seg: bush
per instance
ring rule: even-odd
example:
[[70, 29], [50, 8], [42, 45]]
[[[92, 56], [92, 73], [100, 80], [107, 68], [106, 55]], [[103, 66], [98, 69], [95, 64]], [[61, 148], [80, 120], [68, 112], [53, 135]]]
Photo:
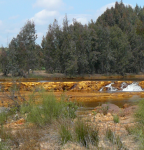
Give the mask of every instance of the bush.
[[98, 145], [99, 139], [98, 134], [98, 130], [97, 128], [93, 129], [82, 121], [78, 120], [75, 125], [75, 130], [77, 141], [83, 145], [83, 146], [88, 147], [88, 144], [91, 143], [96, 146]]
[[34, 123], [37, 125], [41, 126], [47, 124], [47, 123], [51, 123], [52, 120], [60, 118], [65, 118], [69, 117], [70, 118], [74, 118], [76, 117], [75, 112], [77, 108], [76, 104], [72, 102], [66, 102], [62, 100], [58, 101], [57, 100], [55, 96], [51, 94], [52, 95], [43, 94], [43, 92], [41, 96], [42, 102], [42, 104], [40, 105], [36, 105], [33, 103], [29, 103], [29, 105], [23, 105], [21, 108], [21, 112], [25, 113], [29, 113], [27, 115], [27, 121]]

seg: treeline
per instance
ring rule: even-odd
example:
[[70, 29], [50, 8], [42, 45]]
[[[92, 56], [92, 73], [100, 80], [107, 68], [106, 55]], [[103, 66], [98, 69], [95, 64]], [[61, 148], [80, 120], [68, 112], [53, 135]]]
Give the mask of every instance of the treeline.
[[0, 57], [1, 67], [4, 74], [12, 73], [12, 75], [24, 75], [24, 73], [29, 72], [29, 69], [41, 69], [43, 66], [46, 70], [46, 71], [51, 73], [58, 72], [68, 74], [66, 75], [89, 74], [95, 73], [104, 74], [115, 73], [123, 75], [126, 73], [136, 73], [144, 71], [144, 9], [136, 5], [135, 9], [130, 6], [125, 6], [122, 1], [120, 3], [116, 2], [114, 7], [108, 9], [98, 18], [95, 23], [92, 19], [87, 25], [83, 25], [79, 22], [73, 19], [73, 24], [69, 24], [67, 16], [63, 19], [63, 25], [61, 28], [58, 24], [58, 20], [54, 20], [53, 24], [49, 24], [48, 30], [46, 34], [42, 40], [41, 45], [36, 44], [35, 41], [37, 38], [34, 22], [28, 21], [21, 30], [17, 37], [12, 39], [9, 45], [9, 49], [2, 48]]

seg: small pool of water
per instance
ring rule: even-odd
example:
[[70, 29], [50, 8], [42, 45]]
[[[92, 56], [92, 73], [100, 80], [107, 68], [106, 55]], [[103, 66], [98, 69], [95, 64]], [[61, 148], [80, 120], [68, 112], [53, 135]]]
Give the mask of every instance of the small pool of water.
[[144, 98], [140, 98], [138, 95], [134, 95], [133, 97], [129, 99], [117, 100], [110, 100], [100, 101], [102, 100], [96, 101], [86, 101], [82, 102], [82, 106], [78, 108], [77, 112], [75, 113], [79, 116], [82, 116], [87, 115], [93, 110], [94, 110], [95, 107], [100, 106], [105, 103], [111, 103], [116, 105], [120, 107], [121, 108], [123, 108], [124, 104], [128, 103], [126, 104], [134, 105], [138, 103], [139, 101], [143, 99]]

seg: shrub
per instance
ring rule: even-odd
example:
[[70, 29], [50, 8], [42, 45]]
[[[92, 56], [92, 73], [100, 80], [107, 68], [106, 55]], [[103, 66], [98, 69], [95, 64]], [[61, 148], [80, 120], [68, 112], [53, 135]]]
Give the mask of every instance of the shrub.
[[51, 94], [52, 95], [42, 94], [41, 96], [42, 100], [42, 104], [40, 105], [29, 104], [28, 106], [26, 105], [21, 108], [21, 112], [25, 113], [28, 112], [29, 112], [27, 116], [27, 121], [34, 123], [40, 126], [45, 125], [47, 123], [52, 123], [50, 122], [54, 119], [62, 118], [66, 118], [68, 117], [70, 118], [74, 118], [76, 117], [75, 112], [77, 108], [76, 104], [72, 102], [66, 102], [62, 100], [58, 101], [57, 100], [55, 96]]
[[77, 116], [76, 115], [75, 113], [78, 108], [77, 103], [73, 102], [69, 101], [71, 102], [64, 102], [64, 106], [62, 110], [63, 110], [63, 113], [64, 117], [68, 117], [73, 119]]

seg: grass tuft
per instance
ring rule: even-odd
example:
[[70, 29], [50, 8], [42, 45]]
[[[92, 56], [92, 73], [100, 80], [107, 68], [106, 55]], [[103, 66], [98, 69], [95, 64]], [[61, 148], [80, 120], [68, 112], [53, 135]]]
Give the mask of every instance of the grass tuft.
[[98, 130], [97, 128], [93, 129], [85, 123], [82, 121], [78, 120], [75, 124], [75, 130], [77, 141], [83, 145], [83, 146], [88, 147], [89, 143], [91, 143], [96, 146], [97, 146], [99, 141]]
[[113, 118], [114, 123], [119, 123], [119, 116], [118, 115], [114, 115]]
[[106, 132], [106, 137], [111, 143], [116, 145], [118, 150], [121, 149], [127, 150], [126, 149], [121, 141], [120, 137], [114, 133], [111, 129], [107, 129]]
[[59, 134], [61, 139], [61, 143], [62, 145], [66, 143], [67, 143], [67, 142], [72, 140], [72, 134], [71, 134], [69, 125], [65, 124], [67, 125], [63, 124], [60, 126]]

